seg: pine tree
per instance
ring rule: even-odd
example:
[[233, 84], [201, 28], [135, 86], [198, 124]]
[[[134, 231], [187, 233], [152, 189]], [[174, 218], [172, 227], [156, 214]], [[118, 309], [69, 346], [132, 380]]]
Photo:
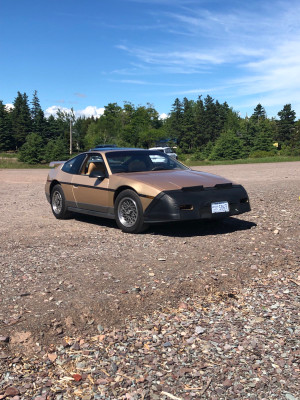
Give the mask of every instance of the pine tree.
[[209, 139], [209, 141], [213, 141], [214, 142], [219, 136], [221, 132], [219, 130], [218, 118], [218, 114], [214, 100], [211, 96], [207, 95], [204, 101], [205, 112], [204, 117], [205, 134]]
[[291, 109], [291, 104], [286, 104], [280, 112], [278, 112], [278, 116], [280, 117], [280, 121], [278, 121], [278, 125], [277, 138], [278, 142], [286, 144], [289, 144], [293, 136], [293, 133], [296, 115], [295, 111]]
[[209, 136], [206, 134], [205, 127], [205, 113], [204, 104], [202, 98], [202, 96], [199, 96], [198, 99], [195, 104], [195, 145], [197, 149], [201, 149], [207, 144], [209, 140]]
[[242, 142], [240, 138], [236, 136], [233, 131], [229, 131], [224, 133], [217, 139], [210, 155], [209, 159], [214, 160], [219, 160], [223, 159], [227, 160], [231, 160], [243, 158], [245, 155]]
[[245, 119], [240, 121], [240, 131], [239, 129], [241, 139], [245, 150], [248, 155], [253, 150], [255, 138], [257, 137], [259, 130], [259, 125], [250, 118], [246, 117]]
[[47, 124], [45, 136], [47, 140], [49, 140], [57, 138], [64, 134], [64, 132], [65, 126], [62, 127], [62, 125], [61, 121], [57, 120], [53, 115], [50, 115], [47, 120]]
[[45, 139], [47, 135], [47, 131], [46, 120], [37, 95], [37, 91], [35, 90], [33, 95], [31, 111], [32, 125], [32, 132], [34, 132], [38, 134], [43, 138]]
[[172, 138], [174, 138], [178, 139], [178, 143], [180, 146], [180, 141], [182, 136], [182, 132], [183, 112], [184, 114], [183, 106], [182, 102], [177, 98], [176, 98], [172, 106], [172, 109], [170, 114], [168, 127], [170, 131], [169, 134]]
[[259, 103], [255, 108], [253, 113], [251, 117], [249, 118], [255, 122], [260, 123], [260, 121], [262, 121], [266, 119], [266, 112], [263, 106]]
[[195, 146], [196, 138], [196, 128], [194, 116], [194, 104], [193, 100], [189, 100], [185, 97], [183, 100], [183, 113], [181, 127], [181, 134], [179, 138], [179, 141], [181, 149], [186, 152], [190, 152]]
[[1, 100], [0, 103], [0, 151], [4, 151], [13, 150], [15, 146], [14, 145], [14, 139], [11, 130], [11, 121], [9, 112], [6, 110], [5, 106]]
[[265, 119], [265, 120], [261, 121], [259, 126], [259, 130], [258, 131], [255, 138], [254, 138], [252, 150], [257, 151], [262, 151], [269, 152], [275, 150], [273, 143], [274, 142], [273, 137], [272, 127], [269, 120]]
[[224, 128], [228, 120], [228, 115], [234, 113], [234, 111], [228, 107], [227, 101], [222, 104], [221, 105], [217, 99], [215, 103], [216, 115], [216, 130], [217, 132], [221, 132], [224, 131]]
[[27, 135], [32, 131], [32, 125], [30, 109], [28, 105], [28, 97], [26, 93], [22, 94], [18, 92], [17, 96], [13, 103], [14, 107], [11, 113], [12, 121], [12, 130], [16, 147], [18, 148], [22, 146], [25, 142]]
[[47, 144], [44, 148], [43, 150], [44, 154], [44, 160], [48, 162], [56, 160], [64, 160], [69, 158], [68, 150], [69, 151], [68, 145], [65, 140], [61, 137], [53, 139], [50, 139]]
[[44, 157], [44, 154], [43, 149], [44, 151], [43, 141], [40, 135], [36, 133], [32, 133], [28, 135], [27, 135], [25, 143], [22, 146], [18, 154], [19, 160], [26, 163], [31, 164], [36, 164], [42, 161]]

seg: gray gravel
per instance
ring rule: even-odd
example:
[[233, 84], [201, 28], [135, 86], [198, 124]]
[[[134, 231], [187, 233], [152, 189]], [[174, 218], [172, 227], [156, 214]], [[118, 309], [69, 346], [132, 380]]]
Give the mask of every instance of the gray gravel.
[[250, 196], [252, 211], [237, 218], [231, 218], [221, 223], [190, 223], [155, 226], [143, 235], [130, 235], [120, 232], [113, 221], [80, 217], [65, 221], [56, 221], [44, 197], [43, 188], [47, 170], [0, 170], [1, 221], [0, 296], [0, 398], [29, 399], [193, 399], [284, 399], [293, 400], [298, 398], [299, 355], [300, 175], [300, 163], [291, 163], [204, 167], [200, 169], [228, 177], [244, 185]]

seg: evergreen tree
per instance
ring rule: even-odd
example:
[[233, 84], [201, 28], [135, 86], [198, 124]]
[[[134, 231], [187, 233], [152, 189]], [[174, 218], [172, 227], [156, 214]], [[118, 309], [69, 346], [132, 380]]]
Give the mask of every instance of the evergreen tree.
[[245, 155], [241, 139], [236, 136], [233, 131], [229, 131], [223, 134], [217, 139], [210, 155], [209, 159], [214, 160], [219, 160], [223, 159], [227, 160], [231, 160], [243, 158]]
[[263, 151], [267, 152], [274, 151], [275, 149], [273, 145], [274, 141], [273, 140], [273, 136], [272, 127], [270, 122], [268, 119], [264, 119], [266, 120], [261, 121], [259, 127], [259, 129], [253, 142], [252, 150], [257, 151]]
[[210, 96], [208, 94], [204, 100], [205, 113], [204, 116], [204, 124], [205, 134], [209, 139], [209, 141], [213, 141], [214, 142], [219, 136], [221, 132], [219, 131], [218, 114], [216, 106], [214, 102], [214, 99]]
[[0, 151], [5, 151], [12, 150], [15, 148], [14, 143], [14, 139], [11, 130], [11, 120], [9, 112], [6, 110], [5, 106], [1, 100], [0, 103]]
[[259, 130], [259, 125], [250, 118], [246, 117], [245, 119], [240, 121], [239, 133], [246, 153], [249, 155], [250, 152], [253, 151], [254, 143], [256, 137], [257, 137]]
[[25, 143], [22, 146], [18, 154], [19, 160], [26, 163], [31, 164], [36, 164], [42, 161], [44, 157], [43, 148], [44, 150], [44, 145], [43, 140], [39, 134], [35, 133], [30, 133], [32, 134], [27, 135]]
[[278, 125], [277, 138], [278, 142], [286, 144], [289, 144], [292, 138], [293, 134], [294, 127], [296, 115], [295, 111], [291, 109], [291, 104], [286, 104], [280, 112], [278, 112], [278, 116], [280, 117], [280, 121], [278, 121]]
[[205, 117], [204, 112], [205, 114], [204, 104], [202, 98], [202, 96], [199, 96], [197, 101], [195, 104], [195, 109], [194, 113], [195, 117], [195, 147], [198, 149], [202, 148], [207, 144], [209, 140], [209, 136], [206, 134], [205, 127]]
[[62, 135], [63, 135], [66, 128], [65, 124], [61, 121], [57, 119], [52, 115], [50, 115], [47, 120], [47, 124], [45, 136], [47, 140], [48, 140], [60, 137]]
[[237, 112], [232, 109], [233, 108], [229, 108], [227, 109], [226, 110], [226, 115], [225, 113], [223, 114], [227, 117], [226, 118], [222, 127], [221, 131], [226, 131], [224, 132], [231, 130], [237, 134], [238, 136], [239, 134], [239, 133], [241, 125], [241, 120]]
[[30, 109], [28, 103], [28, 97], [26, 93], [22, 94], [18, 92], [17, 96], [13, 103], [14, 107], [11, 113], [12, 119], [12, 130], [15, 142], [16, 147], [18, 148], [24, 144], [27, 136], [32, 130], [32, 125]]
[[183, 100], [183, 113], [181, 125], [181, 133], [179, 137], [179, 141], [181, 149], [185, 152], [190, 152], [195, 145], [196, 139], [196, 128], [194, 116], [194, 102], [185, 98]]
[[46, 139], [47, 133], [47, 129], [46, 120], [37, 95], [37, 91], [35, 90], [33, 95], [31, 111], [32, 127], [32, 132], [39, 134], [42, 138]]
[[180, 146], [180, 140], [182, 135], [182, 131], [183, 113], [184, 113], [183, 106], [182, 102], [177, 98], [176, 98], [172, 106], [172, 108], [169, 119], [168, 127], [169, 133], [168, 131], [170, 137], [178, 139], [178, 143]]
[[228, 122], [228, 118], [229, 114], [237, 114], [231, 109], [230, 109], [227, 103], [228, 102], [225, 102], [222, 104], [221, 105], [217, 99], [215, 103], [216, 113], [216, 130], [217, 132], [221, 132], [224, 131], [224, 128], [227, 122]]
[[43, 150], [44, 154], [44, 160], [48, 162], [58, 160], [64, 160], [69, 158], [69, 149], [67, 144], [63, 137], [58, 137], [60, 138], [50, 139], [47, 144], [44, 148]]
[[251, 117], [251, 119], [255, 122], [260, 123], [258, 122], [262, 121], [266, 119], [266, 112], [263, 106], [259, 103], [255, 108], [253, 113]]
[[298, 120], [295, 124], [292, 133], [290, 141], [290, 146], [293, 154], [296, 155], [300, 155], [300, 120]]

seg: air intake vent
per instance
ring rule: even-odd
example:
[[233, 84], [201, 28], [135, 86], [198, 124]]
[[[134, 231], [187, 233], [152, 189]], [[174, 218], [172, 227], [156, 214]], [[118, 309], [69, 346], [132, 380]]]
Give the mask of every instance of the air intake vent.
[[181, 189], [184, 192], [194, 192], [203, 191], [204, 189], [203, 185], [199, 186], [185, 187]]
[[193, 205], [189, 204], [184, 204], [179, 206], [180, 210], [187, 210], [192, 211], [193, 209]]
[[216, 184], [215, 187], [217, 189], [227, 189], [232, 187], [232, 183], [224, 183], [222, 184]]

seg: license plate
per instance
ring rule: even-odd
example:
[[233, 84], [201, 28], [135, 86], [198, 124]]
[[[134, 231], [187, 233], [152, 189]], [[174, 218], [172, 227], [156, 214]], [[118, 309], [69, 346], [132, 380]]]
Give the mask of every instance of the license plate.
[[224, 202], [219, 202], [211, 203], [211, 209], [212, 213], [218, 213], [229, 212], [229, 205], [227, 201], [222, 201]]

